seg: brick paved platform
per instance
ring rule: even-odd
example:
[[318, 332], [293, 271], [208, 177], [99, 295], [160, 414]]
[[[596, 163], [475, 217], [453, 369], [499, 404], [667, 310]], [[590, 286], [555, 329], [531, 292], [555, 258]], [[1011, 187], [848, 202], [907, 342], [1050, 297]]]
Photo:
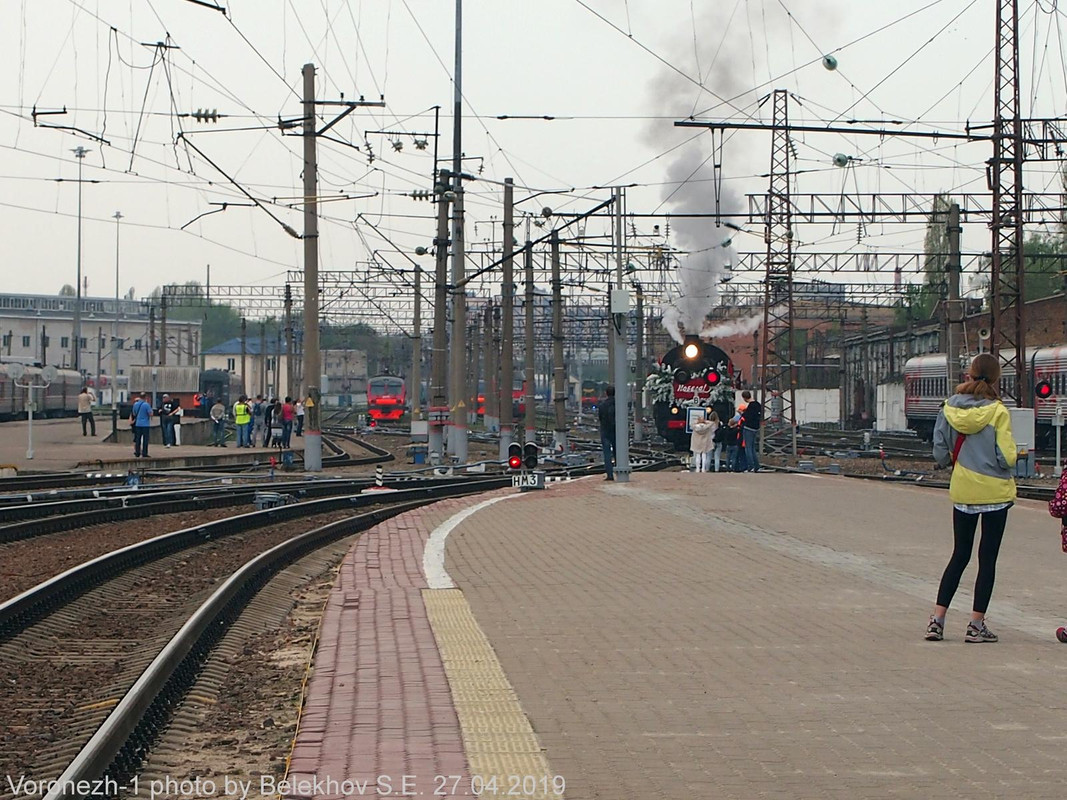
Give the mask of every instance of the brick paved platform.
[[[1052, 634], [1067, 609], [1067, 556], [1060, 554], [1058, 527], [1041, 504], [1024, 501], [1011, 511], [989, 620], [1001, 643], [965, 646], [963, 639], [970, 594], [961, 590], [949, 615], [946, 642], [928, 644], [922, 637], [937, 583], [951, 548], [950, 507], [942, 491], [821, 476], [637, 474], [631, 484], [582, 481], [488, 508], [460, 524], [448, 540], [446, 565], [500, 659], [555, 772], [567, 778], [567, 798], [1061, 798], [1067, 785], [1067, 700], [1061, 687], [1067, 675], [1067, 649]], [[962, 583], [968, 590], [975, 580], [973, 563]]]
[[[1060, 798], [1066, 781], [1067, 709], [1058, 689], [1067, 675], [1067, 648], [1052, 637], [1066, 603], [1057, 525], [1041, 504], [1023, 501], [1011, 512], [990, 617], [1001, 643], [981, 646], [962, 643], [975, 566], [966, 573], [942, 643], [924, 642], [925, 620], [951, 545], [950, 507], [943, 491], [826, 476], [637, 474], [629, 485], [585, 479], [468, 512], [483, 498], [446, 501], [392, 521], [363, 537], [346, 560], [325, 613], [321, 638], [289, 774], [291, 779], [367, 780], [413, 776], [413, 790], [432, 797], [438, 775], [459, 775], [451, 796], [470, 796], [472, 778], [509, 771], [566, 779], [566, 798]], [[428, 581], [421, 570], [430, 531], [449, 527], [443, 573]], [[535, 793], [508, 796], [553, 797], [541, 784]]]

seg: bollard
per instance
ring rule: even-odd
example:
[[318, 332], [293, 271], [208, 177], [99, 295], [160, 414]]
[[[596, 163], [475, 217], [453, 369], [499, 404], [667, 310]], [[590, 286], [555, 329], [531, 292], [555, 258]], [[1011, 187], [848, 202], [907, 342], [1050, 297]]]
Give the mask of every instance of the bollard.
[[379, 464], [375, 470], [375, 485], [378, 487], [382, 487], [384, 483], [383, 468]]

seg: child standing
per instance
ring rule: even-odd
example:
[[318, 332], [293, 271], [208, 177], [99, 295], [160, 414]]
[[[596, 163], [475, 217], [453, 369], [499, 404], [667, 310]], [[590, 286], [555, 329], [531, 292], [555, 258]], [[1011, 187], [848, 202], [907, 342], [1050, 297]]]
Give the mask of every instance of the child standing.
[[[708, 417], [692, 424], [691, 448], [696, 466], [696, 472], [708, 472], [710, 464], [712, 451], [714, 447], [713, 438], [715, 430], [718, 425], [717, 416], [714, 422]], [[711, 416], [715, 416], [713, 411]]]

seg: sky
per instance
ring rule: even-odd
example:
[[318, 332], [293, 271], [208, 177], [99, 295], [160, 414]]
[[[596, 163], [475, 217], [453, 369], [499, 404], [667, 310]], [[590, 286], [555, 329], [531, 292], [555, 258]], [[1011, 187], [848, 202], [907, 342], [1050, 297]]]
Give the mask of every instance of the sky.
[[[276, 286], [302, 264], [302, 243], [285, 232], [281, 222], [300, 230], [301, 140], [279, 130], [278, 121], [300, 116], [301, 66], [316, 63], [319, 100], [385, 99], [386, 108], [360, 107], [320, 139], [321, 269], [344, 271], [375, 258], [399, 265], [434, 238], [433, 205], [409, 195], [431, 188], [437, 105], [440, 157], [451, 158], [455, 3], [438, 0], [219, 0], [225, 14], [188, 0], [5, 0], [0, 38], [0, 235], [5, 292], [56, 293], [76, 275], [79, 145], [89, 150], [82, 164], [83, 269], [90, 296], [115, 293], [116, 210], [122, 213], [119, 234], [120, 291], [141, 298], [160, 284], [205, 279], [210, 264], [212, 284]], [[994, 3], [989, 0], [717, 0], [713, 3], [684, 0], [465, 0], [463, 12], [463, 167], [478, 179], [467, 183], [467, 239], [476, 251], [499, 241], [503, 178], [514, 177], [517, 194], [521, 210], [580, 213], [609, 198], [612, 185], [626, 185], [632, 242], [650, 241], [654, 224], [679, 249], [708, 247], [711, 225], [644, 215], [715, 211], [712, 137], [706, 130], [674, 127], [678, 119], [771, 121], [770, 91], [788, 89], [792, 121], [824, 126], [853, 120], [899, 130], [956, 131], [988, 122], [992, 114]], [[794, 191], [868, 195], [877, 192], [985, 192], [990, 143], [809, 133], [794, 136]], [[1067, 98], [1064, 15], [1056, 0], [1020, 0], [1023, 116], [1060, 116]], [[798, 225], [798, 252], [921, 252], [924, 225]], [[721, 209], [742, 209], [746, 194], [766, 192], [771, 134], [745, 129], [726, 134], [722, 154]], [[1055, 164], [1028, 164], [1026, 189], [1060, 193]], [[978, 221], [965, 225], [964, 251], [989, 250], [989, 231]], [[740, 251], [763, 249], [762, 230], [752, 227], [733, 241]], [[218, 121], [199, 122], [191, 117], [199, 109], [218, 110]], [[586, 234], [607, 233], [607, 218], [588, 223]], [[886, 276], [862, 274], [835, 278], [885, 282]], [[836, 152], [851, 157], [847, 168], [833, 166]], [[323, 125], [339, 107], [319, 106]], [[838, 60], [834, 71], [822, 65], [828, 53]]]

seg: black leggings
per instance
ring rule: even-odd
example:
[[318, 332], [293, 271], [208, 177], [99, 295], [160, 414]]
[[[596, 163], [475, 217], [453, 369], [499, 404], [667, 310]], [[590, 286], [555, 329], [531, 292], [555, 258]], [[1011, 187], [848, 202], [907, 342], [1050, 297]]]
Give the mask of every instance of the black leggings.
[[954, 550], [942, 578], [937, 597], [937, 605], [948, 607], [958, 586], [965, 568], [970, 560], [979, 516], [982, 516], [982, 534], [979, 546], [978, 571], [975, 587], [973, 610], [978, 613], [986, 613], [995, 580], [996, 562], [1006, 524], [1008, 508], [979, 514], [968, 514], [953, 508]]

